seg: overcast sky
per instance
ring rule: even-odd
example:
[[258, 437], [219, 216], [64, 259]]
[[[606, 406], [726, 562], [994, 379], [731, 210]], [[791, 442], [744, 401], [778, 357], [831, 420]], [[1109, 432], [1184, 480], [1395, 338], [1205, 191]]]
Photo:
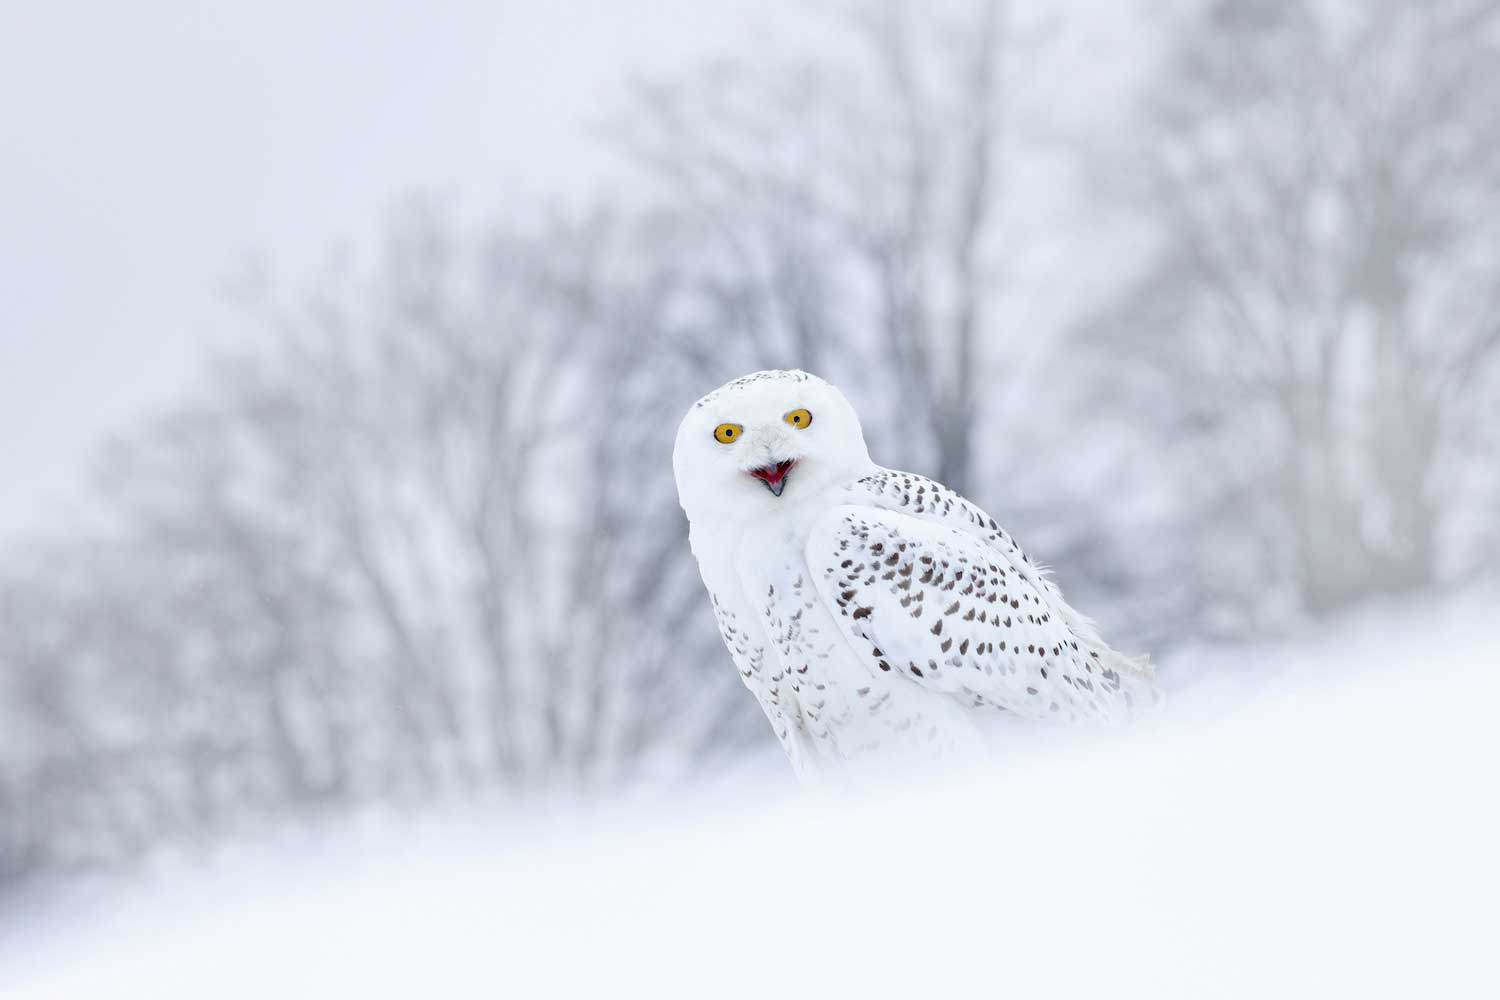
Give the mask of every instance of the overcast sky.
[[219, 291], [239, 267], [260, 258], [289, 279], [306, 278], [324, 254], [378, 222], [403, 193], [416, 189], [451, 191], [477, 206], [581, 192], [596, 182], [601, 157], [587, 130], [632, 73], [688, 65], [698, 55], [737, 45], [756, 24], [755, 3], [742, 0], [658, 0], [648, 3], [572, 0], [460, 0], [431, 3], [351, 2], [261, 3], [160, 0], [127, 4], [51, 1], [5, 4], [0, 17], [0, 539], [46, 522], [83, 484], [88, 455], [101, 435], [134, 424], [190, 387], [206, 348], [232, 335], [237, 318]]

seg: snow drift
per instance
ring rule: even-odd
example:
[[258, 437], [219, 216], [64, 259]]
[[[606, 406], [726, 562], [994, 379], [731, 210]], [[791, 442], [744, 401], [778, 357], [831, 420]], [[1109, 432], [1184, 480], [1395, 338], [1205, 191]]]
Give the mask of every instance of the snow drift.
[[65, 891], [12, 922], [0, 940], [0, 993], [12, 998], [374, 997], [633, 994], [701, 996], [1067, 995], [1198, 996], [1479, 995], [1496, 986], [1491, 955], [1497, 879], [1494, 778], [1500, 630], [1484, 619], [1493, 593], [1439, 604], [1386, 606], [1300, 641], [1229, 650], [1200, 649], [1162, 666], [1175, 706], [1149, 730], [1018, 742], [1009, 766], [875, 799], [819, 801], [739, 778], [685, 793], [647, 792], [606, 805], [574, 803], [334, 833], [294, 845], [244, 847], [203, 865], [161, 867], [123, 883]]

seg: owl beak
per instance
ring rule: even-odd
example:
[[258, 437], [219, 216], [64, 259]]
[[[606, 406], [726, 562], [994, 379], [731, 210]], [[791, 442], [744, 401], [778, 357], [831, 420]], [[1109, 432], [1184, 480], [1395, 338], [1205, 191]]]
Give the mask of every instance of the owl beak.
[[781, 462], [749, 470], [749, 475], [762, 481], [773, 495], [779, 498], [782, 494], [788, 477], [796, 462], [795, 460], [786, 460]]

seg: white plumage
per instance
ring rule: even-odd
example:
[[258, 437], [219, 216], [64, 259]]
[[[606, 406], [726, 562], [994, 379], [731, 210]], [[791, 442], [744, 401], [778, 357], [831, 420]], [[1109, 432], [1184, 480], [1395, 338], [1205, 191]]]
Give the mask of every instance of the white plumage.
[[835, 387], [802, 371], [765, 371], [730, 382], [694, 403], [679, 428], [673, 458], [680, 500], [690, 522], [690, 540], [727, 646], [746, 686], [755, 694], [797, 772], [805, 778], [851, 776], [983, 750], [983, 722], [1001, 709], [1027, 718], [1116, 723], [1155, 699], [1148, 660], [1128, 658], [1110, 649], [992, 517], [946, 487], [917, 475], [880, 468], [871, 461], [854, 408]]

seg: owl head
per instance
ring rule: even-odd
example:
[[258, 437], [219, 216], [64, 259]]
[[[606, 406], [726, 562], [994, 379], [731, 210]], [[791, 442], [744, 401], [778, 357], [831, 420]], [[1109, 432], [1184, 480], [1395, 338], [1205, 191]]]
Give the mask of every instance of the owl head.
[[701, 398], [690, 408], [679, 426], [672, 458], [680, 502], [693, 524], [709, 518], [743, 518], [786, 508], [814, 498], [829, 487], [865, 474], [872, 466], [857, 414], [845, 396], [828, 382], [802, 371], [768, 370], [737, 378]]

